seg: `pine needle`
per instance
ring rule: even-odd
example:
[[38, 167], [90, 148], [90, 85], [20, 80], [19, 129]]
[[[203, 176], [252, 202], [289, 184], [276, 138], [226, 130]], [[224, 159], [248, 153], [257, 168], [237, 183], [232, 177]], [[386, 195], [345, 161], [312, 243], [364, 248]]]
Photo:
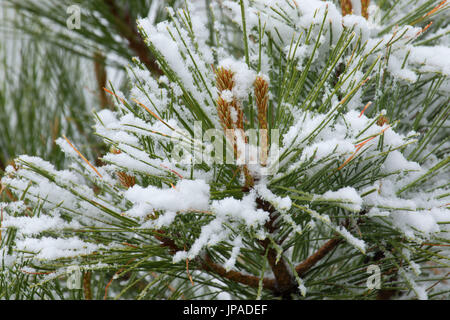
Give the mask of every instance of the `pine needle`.
[[194, 283], [191, 275], [189, 271], [189, 260], [187, 257], [186, 262], [186, 269], [188, 277], [192, 285], [193, 287], [194, 285]]
[[104, 90], [110, 94], [114, 96], [118, 99], [124, 104], [126, 104], [126, 101], [125, 100], [114, 93], [106, 88], [103, 88], [103, 90]]
[[444, 0], [442, 1], [434, 8], [425, 15], [425, 17], [429, 16], [436, 12], [442, 8], [443, 8], [447, 1], [448, 0]]
[[361, 146], [357, 148], [351, 156], [347, 159], [345, 161], [337, 170], [340, 170], [346, 165], [355, 157], [358, 152], [362, 147], [363, 146]]
[[164, 124], [170, 129], [175, 131], [176, 130], [172, 127], [166, 122], [157, 115], [146, 106], [142, 103], [133, 98], [132, 100], [136, 103], [141, 106], [150, 114]]
[[103, 177], [95, 167], [84, 157], [81, 153], [69, 140], [64, 134], [63, 137], [67, 142], [81, 158], [91, 167], [100, 178], [104, 178]]
[[365, 106], [361, 112], [359, 116], [359, 117], [363, 117], [362, 116], [368, 107], [371, 106], [372, 102], [370, 100]]
[[184, 177], [180, 174], [174, 170], [169, 168], [166, 166], [162, 164], [160, 164], [160, 166], [168, 170], [179, 177], [179, 178], [184, 179]]

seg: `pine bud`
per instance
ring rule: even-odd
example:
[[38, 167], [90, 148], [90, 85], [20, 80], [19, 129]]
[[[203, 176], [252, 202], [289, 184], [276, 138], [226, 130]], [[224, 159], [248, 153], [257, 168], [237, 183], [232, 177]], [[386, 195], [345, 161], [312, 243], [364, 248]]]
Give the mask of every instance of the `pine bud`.
[[342, 16], [343, 16], [347, 15], [352, 14], [353, 9], [352, 6], [351, 0], [341, 0], [340, 3], [341, 4]]
[[258, 111], [258, 118], [260, 129], [267, 129], [267, 119], [268, 97], [268, 85], [267, 81], [262, 78], [263, 77], [258, 76], [255, 81], [254, 86], [254, 90], [256, 103]]

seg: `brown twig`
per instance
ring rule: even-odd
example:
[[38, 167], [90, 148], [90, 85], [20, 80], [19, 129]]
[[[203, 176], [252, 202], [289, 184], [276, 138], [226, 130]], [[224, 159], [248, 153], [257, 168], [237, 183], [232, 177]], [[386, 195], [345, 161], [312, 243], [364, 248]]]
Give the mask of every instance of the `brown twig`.
[[[200, 267], [205, 271], [211, 271], [219, 275], [232, 281], [235, 281], [256, 288], [260, 285], [259, 284], [260, 278], [255, 276], [250, 275], [246, 275], [236, 271], [228, 271], [223, 267], [217, 263], [213, 262], [209, 254], [206, 254], [204, 258], [200, 260]], [[161, 246], [168, 248], [170, 253], [174, 255], [177, 251], [181, 251], [183, 249], [176, 245], [174, 241], [166, 236], [164, 231], [158, 230], [154, 236], [158, 240], [161, 242]], [[264, 278], [263, 281], [263, 286], [264, 288], [272, 291], [276, 289], [276, 284], [274, 279]]]
[[128, 42], [129, 48], [135, 52], [139, 58], [146, 66], [150, 71], [157, 75], [161, 75], [163, 74], [157, 63], [155, 58], [151, 54], [149, 50], [144, 41], [137, 30], [135, 26], [135, 22], [132, 18], [129, 12], [125, 11], [117, 6], [116, 1], [112, 0], [105, 0], [106, 5], [109, 7], [110, 11], [115, 18], [117, 23], [116, 24], [118, 31]]
[[[211, 271], [229, 280], [241, 283], [249, 286], [254, 288], [258, 288], [260, 279], [260, 277], [249, 275], [243, 274], [239, 272], [232, 270], [228, 271], [223, 267], [213, 262], [208, 254], [207, 254], [202, 262], [201, 267], [206, 271]], [[269, 290], [274, 291], [277, 289], [275, 279], [263, 278], [263, 287]]]
[[[292, 275], [286, 263], [282, 257], [281, 257], [277, 263], [277, 251], [272, 247], [270, 247], [270, 242], [269, 238], [259, 242], [267, 252], [267, 258], [270, 266], [275, 277], [276, 283], [275, 293], [280, 295], [286, 298], [288, 298], [295, 288], [295, 280]], [[256, 199], [258, 209], [262, 209], [270, 214], [270, 219], [265, 226], [269, 233], [272, 233], [276, 231], [276, 227], [274, 226], [274, 222], [276, 218], [276, 210], [271, 203], [261, 198]]]
[[91, 271], [88, 271], [84, 273], [83, 282], [83, 286], [85, 298], [87, 300], [92, 300], [91, 280], [92, 273]]
[[109, 101], [108, 97], [103, 89], [107, 84], [107, 74], [105, 66], [105, 56], [99, 51], [94, 52], [94, 69], [97, 82], [97, 86], [100, 103], [102, 109], [108, 108], [113, 108], [113, 104]]
[[310, 256], [304, 261], [298, 265], [297, 265], [295, 269], [298, 275], [301, 277], [315, 265], [332, 250], [342, 241], [340, 238], [333, 238], [320, 247], [315, 253]]

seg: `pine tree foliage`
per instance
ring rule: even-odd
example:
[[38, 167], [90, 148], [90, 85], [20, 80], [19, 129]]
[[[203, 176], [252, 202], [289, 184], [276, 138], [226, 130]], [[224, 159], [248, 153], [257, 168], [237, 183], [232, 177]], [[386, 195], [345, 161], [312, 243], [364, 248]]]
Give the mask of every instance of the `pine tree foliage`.
[[[96, 166], [85, 157], [66, 135], [56, 141], [71, 162], [63, 171], [37, 156], [20, 156], [7, 169], [1, 183], [18, 201], [2, 204], [1, 252], [3, 273], [0, 277], [2, 298], [40, 298], [227, 299], [380, 299], [397, 298], [440, 299], [449, 297], [449, 171], [448, 138], [449, 88], [448, 7], [446, 1], [370, 1], [343, 0], [338, 3], [315, 0], [239, 1], [187, 2], [183, 8], [167, 8], [167, 21], [156, 24], [152, 18], [138, 19], [137, 26], [151, 56], [155, 58], [160, 75], [138, 56], [128, 70], [132, 90], [127, 95], [113, 87], [105, 88], [117, 109], [95, 112], [95, 131], [110, 149]], [[74, 292], [63, 287], [69, 266], [80, 265], [83, 271], [83, 290]], [[381, 289], [368, 286], [368, 270], [374, 267], [381, 271]]]

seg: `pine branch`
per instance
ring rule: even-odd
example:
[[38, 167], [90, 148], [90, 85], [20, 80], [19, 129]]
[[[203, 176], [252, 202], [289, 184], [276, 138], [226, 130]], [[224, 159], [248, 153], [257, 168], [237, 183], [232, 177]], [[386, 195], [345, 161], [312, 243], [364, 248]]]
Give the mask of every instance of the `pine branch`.
[[[248, 275], [232, 270], [228, 271], [222, 266], [212, 261], [210, 256], [207, 252], [204, 257], [200, 263], [201, 270], [213, 272], [229, 280], [238, 282], [249, 286], [254, 288], [258, 288], [260, 279], [259, 277]], [[169, 251], [172, 255], [179, 251], [184, 250], [177, 246], [174, 240], [164, 236], [165, 232], [161, 230], [158, 230], [157, 233], [162, 235], [155, 235], [155, 237], [161, 242], [161, 246], [169, 249]], [[277, 291], [277, 285], [275, 279], [263, 278], [263, 287], [268, 290]]]
[[[264, 250], [268, 250], [267, 257], [268, 261], [276, 280], [276, 286], [275, 291], [284, 297], [288, 297], [292, 290], [295, 285], [295, 280], [291, 274], [287, 264], [282, 257], [277, 262], [277, 252], [274, 248], [270, 247], [270, 242], [269, 238], [259, 242], [264, 247]], [[276, 226], [275, 228], [274, 223], [276, 216], [276, 210], [273, 205], [261, 198], [257, 198], [256, 201], [258, 208], [270, 213], [270, 220], [266, 224], [266, 228], [272, 235], [276, 230]]]
[[297, 274], [301, 277], [303, 276], [314, 266], [331, 251], [339, 245], [342, 241], [342, 239], [338, 238], [333, 238], [320, 247], [315, 253], [310, 256], [304, 261], [295, 267]]
[[[223, 267], [213, 262], [208, 254], [206, 254], [205, 258], [202, 262], [202, 269], [206, 271], [212, 271], [217, 274], [231, 281], [234, 281], [254, 288], [258, 288], [260, 279], [260, 277], [249, 275], [244, 274], [233, 270], [228, 271]], [[274, 292], [278, 292], [278, 286], [276, 280], [268, 278], [263, 278], [263, 288]]]

